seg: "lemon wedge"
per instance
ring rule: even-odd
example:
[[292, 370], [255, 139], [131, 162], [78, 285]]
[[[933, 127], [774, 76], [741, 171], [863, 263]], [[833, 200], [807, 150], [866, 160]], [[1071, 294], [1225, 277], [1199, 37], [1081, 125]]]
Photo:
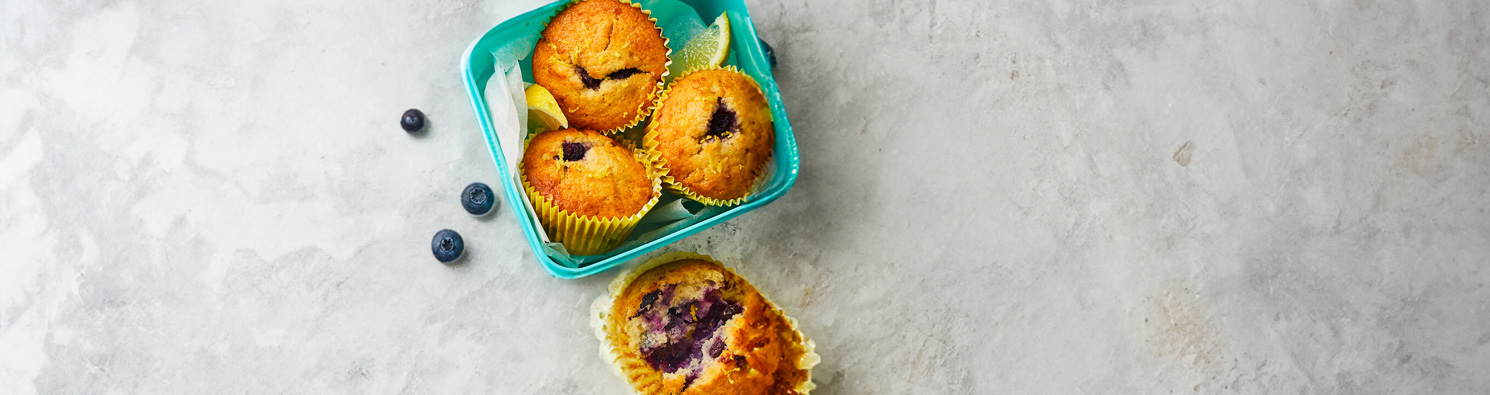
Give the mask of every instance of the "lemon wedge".
[[681, 76], [682, 72], [712, 67], [717, 67], [723, 64], [728, 56], [731, 40], [731, 28], [727, 13], [721, 13], [709, 27], [691, 39], [675, 58], [674, 67], [670, 74], [674, 77]]
[[537, 84], [528, 87], [525, 91], [529, 120], [531, 125], [535, 120], [547, 130], [568, 129], [568, 122], [556, 100], [549, 90]]

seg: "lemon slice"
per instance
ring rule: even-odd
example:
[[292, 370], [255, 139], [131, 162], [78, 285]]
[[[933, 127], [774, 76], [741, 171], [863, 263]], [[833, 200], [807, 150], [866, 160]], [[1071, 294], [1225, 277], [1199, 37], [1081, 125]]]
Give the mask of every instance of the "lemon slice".
[[709, 27], [690, 40], [680, 52], [674, 64], [675, 68], [671, 73], [673, 77], [680, 76], [682, 72], [704, 68], [721, 66], [727, 58], [731, 41], [731, 28], [727, 13], [721, 13]]
[[546, 129], [553, 130], [568, 128], [568, 122], [551, 92], [542, 86], [534, 84], [525, 90], [529, 120], [531, 125], [535, 120]]

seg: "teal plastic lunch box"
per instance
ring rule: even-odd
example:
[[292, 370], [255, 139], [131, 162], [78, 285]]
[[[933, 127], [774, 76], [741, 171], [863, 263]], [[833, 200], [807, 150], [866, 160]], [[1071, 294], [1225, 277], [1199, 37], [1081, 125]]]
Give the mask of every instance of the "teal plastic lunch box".
[[[714, 21], [721, 13], [728, 12], [732, 30], [730, 64], [751, 76], [758, 82], [769, 102], [776, 134], [773, 161], [767, 180], [744, 204], [728, 207], [706, 207], [692, 202], [680, 203], [696, 213], [690, 217], [662, 224], [640, 225], [619, 248], [598, 256], [566, 256], [545, 245], [542, 228], [537, 219], [524, 209], [524, 190], [507, 165], [484, 95], [488, 80], [496, 73], [494, 53], [509, 43], [535, 40], [551, 17], [571, 1], [561, 0], [507, 20], [491, 29], [470, 45], [463, 56], [463, 76], [473, 110], [500, 176], [510, 211], [516, 214], [528, 243], [543, 268], [556, 277], [571, 279], [584, 277], [601, 272], [769, 203], [782, 196], [796, 181], [799, 165], [798, 148], [768, 60], [761, 46], [743, 0], [679, 0], [695, 10], [702, 21]], [[520, 62], [523, 81], [532, 83], [530, 60]], [[669, 43], [676, 55], [683, 44], [675, 40]], [[643, 8], [657, 1], [639, 0]], [[664, 190], [664, 200], [677, 198]]]

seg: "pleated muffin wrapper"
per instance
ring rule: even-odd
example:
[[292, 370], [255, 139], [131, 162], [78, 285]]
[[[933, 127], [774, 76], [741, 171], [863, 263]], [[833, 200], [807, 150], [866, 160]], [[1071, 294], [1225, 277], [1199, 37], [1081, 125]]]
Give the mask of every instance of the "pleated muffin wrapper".
[[[752, 179], [751, 186], [744, 195], [738, 198], [730, 199], [717, 199], [703, 196], [683, 185], [670, 175], [670, 169], [666, 160], [661, 157], [661, 152], [656, 149], [660, 143], [655, 140], [656, 134], [653, 130], [654, 122], [647, 125], [642, 144], [649, 157], [659, 168], [664, 187], [674, 194], [710, 206], [734, 206], [745, 202], [763, 188], [768, 178], [763, 175], [772, 173], [767, 171], [774, 165], [774, 143], [762, 164], [752, 171], [750, 175]], [[764, 91], [760, 87], [759, 83], [752, 77], [733, 66], [707, 66], [688, 70], [682, 73], [676, 80], [682, 80], [692, 73], [709, 70], [725, 70], [744, 76], [764, 95]], [[662, 110], [663, 103], [668, 96], [672, 88], [671, 86], [660, 94], [656, 105], [653, 110], [653, 115]], [[768, 109], [767, 114], [771, 116], [773, 125], [771, 133], [775, 133], [774, 128], [774, 117]]]
[[[605, 218], [581, 215], [561, 209], [554, 202], [532, 187], [526, 175], [526, 171], [519, 165], [519, 174], [525, 191], [532, 203], [536, 215], [551, 241], [562, 244], [567, 253], [574, 255], [598, 255], [612, 250], [624, 242], [640, 221], [659, 201], [661, 194], [660, 171], [643, 151], [632, 149], [633, 156], [646, 167], [649, 178], [652, 182], [652, 197], [638, 212], [630, 216], [617, 218]], [[538, 133], [530, 133], [524, 144], [525, 152], [527, 143]]]
[[[639, 124], [649, 116], [660, 103], [661, 94], [670, 75], [668, 68], [673, 64], [671, 57], [673, 50], [669, 45], [670, 40], [661, 27], [657, 18], [652, 16], [652, 12], [639, 4], [630, 0], [616, 0], [639, 10], [644, 13], [662, 38], [664, 47], [668, 49], [665, 55], [666, 61], [664, 65], [664, 70], [645, 102], [638, 109], [637, 115], [625, 124], [616, 128], [596, 131], [602, 134], [613, 137]], [[572, 0], [543, 23], [545, 31], [552, 19], [569, 8], [588, 0]]]
[[[637, 278], [648, 271], [661, 265], [680, 260], [691, 259], [705, 260], [719, 265], [731, 273], [743, 279], [746, 277], [708, 255], [691, 252], [677, 251], [660, 255], [632, 269], [623, 272], [609, 284], [607, 293], [600, 295], [591, 305], [590, 322], [595, 335], [600, 340], [599, 353], [602, 359], [611, 364], [614, 373], [632, 386], [633, 393], [639, 395], [655, 395], [641, 391], [648, 383], [640, 381], [634, 381], [625, 374], [624, 368], [628, 366], [639, 368], [648, 366], [644, 360], [632, 357], [623, 357], [613, 346], [608, 336], [607, 324], [610, 320], [610, 314], [616, 298]], [[815, 351], [815, 343], [800, 331], [797, 320], [789, 316], [772, 302], [770, 296], [756, 288], [774, 312], [785, 320], [801, 341], [803, 352], [794, 365], [804, 372], [804, 380], [794, 388], [795, 394], [808, 395], [816, 386], [811, 379], [811, 369], [821, 361], [821, 357]]]

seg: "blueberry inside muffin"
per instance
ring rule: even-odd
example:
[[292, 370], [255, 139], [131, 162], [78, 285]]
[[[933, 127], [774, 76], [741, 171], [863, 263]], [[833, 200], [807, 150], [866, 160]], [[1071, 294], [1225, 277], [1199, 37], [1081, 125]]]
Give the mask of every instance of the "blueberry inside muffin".
[[649, 330], [639, 350], [644, 359], [655, 369], [668, 373], [676, 373], [686, 368], [692, 368], [685, 380], [689, 382], [697, 378], [699, 367], [704, 362], [706, 353], [709, 358], [717, 358], [725, 348], [723, 337], [719, 330], [724, 323], [740, 315], [744, 311], [738, 302], [722, 300], [718, 289], [705, 290], [702, 298], [688, 301], [676, 306], [658, 306], [658, 299], [662, 299], [664, 292], [669, 298], [663, 300], [663, 305], [670, 304], [675, 298], [675, 283], [664, 290], [655, 290], [645, 295], [633, 319], [640, 316]]
[[545, 87], [552, 93], [572, 126], [584, 129], [611, 131], [633, 124], [644, 116], [666, 71], [668, 50], [661, 32], [646, 13], [636, 7], [617, 0], [588, 0], [570, 6], [556, 15], [545, 28], [535, 49], [533, 61], [533, 76], [537, 84]]
[[619, 293], [609, 311], [604, 337], [618, 354], [623, 373], [639, 392], [645, 394], [798, 394], [801, 386], [808, 381], [808, 371], [797, 364], [808, 351], [801, 336], [787, 319], [744, 279], [714, 262], [700, 259], [684, 259], [657, 266], [640, 275]]

